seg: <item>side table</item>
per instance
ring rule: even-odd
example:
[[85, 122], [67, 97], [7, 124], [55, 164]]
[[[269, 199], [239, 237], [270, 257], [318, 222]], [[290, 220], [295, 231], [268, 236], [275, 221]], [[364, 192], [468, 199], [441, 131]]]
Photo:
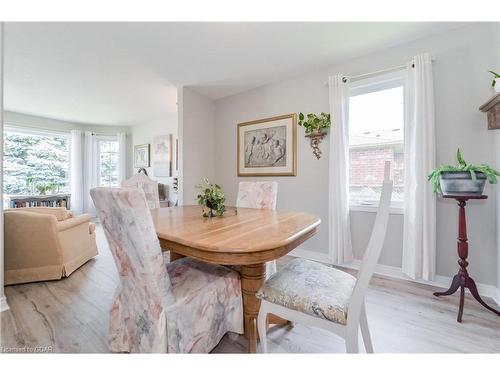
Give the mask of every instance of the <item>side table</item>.
[[487, 199], [486, 195], [477, 196], [469, 195], [443, 195], [442, 198], [454, 199], [458, 202], [459, 209], [458, 236], [457, 246], [459, 259], [458, 263], [460, 267], [457, 274], [453, 278], [452, 283], [448, 290], [444, 292], [438, 292], [432, 293], [436, 296], [444, 296], [454, 294], [460, 287], [460, 300], [457, 321], [461, 323], [464, 304], [465, 288], [469, 289], [473, 297], [484, 307], [500, 316], [500, 312], [486, 304], [479, 295], [475, 282], [469, 275], [467, 269], [468, 264], [467, 260], [468, 254], [468, 244], [466, 224], [465, 206], [468, 200], [473, 199]]

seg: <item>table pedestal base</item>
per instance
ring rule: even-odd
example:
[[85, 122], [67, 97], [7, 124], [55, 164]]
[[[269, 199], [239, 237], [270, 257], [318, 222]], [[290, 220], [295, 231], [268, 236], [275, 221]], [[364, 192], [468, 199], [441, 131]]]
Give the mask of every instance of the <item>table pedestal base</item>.
[[[243, 265], [240, 269], [244, 314], [244, 332], [249, 344], [249, 353], [256, 353], [258, 340], [257, 319], [260, 307], [260, 301], [255, 295], [264, 283], [266, 278], [266, 268], [264, 263], [261, 264], [249, 265]], [[271, 324], [284, 325], [290, 322], [272, 314], [268, 316], [268, 325]]]
[[470, 292], [475, 299], [484, 307], [500, 316], [500, 311], [496, 310], [485, 303], [480, 296], [477, 289], [476, 285], [474, 281], [470, 276], [466, 275], [462, 276], [458, 274], [453, 277], [452, 283], [450, 287], [447, 291], [443, 292], [438, 292], [432, 293], [436, 296], [445, 296], [454, 294], [460, 287], [460, 300], [457, 321], [462, 323], [462, 318], [464, 305], [465, 289], [469, 289]]
[[[257, 319], [260, 307], [260, 301], [255, 295], [264, 283], [266, 278], [266, 271], [265, 263], [259, 263], [261, 264], [245, 265], [240, 266], [241, 284], [244, 314], [244, 334], [248, 341], [249, 345], [248, 349], [250, 353], [256, 353], [258, 340]], [[271, 324], [280, 325], [284, 325], [290, 322], [277, 316], [270, 314], [268, 317], [268, 326]], [[170, 260], [171, 262], [184, 257], [184, 255], [170, 251]]]

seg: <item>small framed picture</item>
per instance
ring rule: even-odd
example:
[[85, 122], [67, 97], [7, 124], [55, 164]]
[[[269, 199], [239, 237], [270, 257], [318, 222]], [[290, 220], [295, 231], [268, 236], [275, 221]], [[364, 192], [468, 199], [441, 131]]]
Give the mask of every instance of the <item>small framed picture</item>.
[[134, 168], [143, 168], [150, 167], [150, 144], [142, 144], [140, 145], [135, 145], [134, 148]]
[[172, 174], [171, 170], [172, 154], [172, 134], [168, 134], [164, 135], [157, 136], [153, 138], [153, 150], [152, 154], [153, 172], [154, 176], [159, 177], [170, 177]]
[[237, 154], [238, 166], [237, 170], [238, 176], [296, 176], [297, 160], [296, 151], [297, 147], [296, 132], [297, 123], [296, 118], [296, 114], [285, 115], [242, 123], [238, 124], [237, 135]]

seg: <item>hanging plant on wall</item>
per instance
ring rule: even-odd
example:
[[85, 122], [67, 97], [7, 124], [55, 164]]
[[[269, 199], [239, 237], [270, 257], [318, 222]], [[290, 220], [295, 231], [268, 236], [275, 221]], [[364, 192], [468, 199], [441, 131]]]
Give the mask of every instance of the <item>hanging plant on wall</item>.
[[327, 132], [331, 125], [330, 114], [322, 112], [318, 115], [313, 113], [309, 113], [305, 117], [303, 113], [299, 113], [299, 120], [298, 125], [305, 129], [305, 137], [310, 138], [310, 144], [317, 159], [320, 159], [322, 153], [319, 146], [324, 137], [326, 136]]

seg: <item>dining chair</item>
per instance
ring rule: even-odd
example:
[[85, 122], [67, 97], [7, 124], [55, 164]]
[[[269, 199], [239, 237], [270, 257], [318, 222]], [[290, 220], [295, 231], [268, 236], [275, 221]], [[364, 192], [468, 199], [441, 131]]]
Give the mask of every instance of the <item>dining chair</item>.
[[[272, 210], [276, 210], [278, 183], [276, 182], [270, 182], [266, 181], [264, 182], [239, 182], [237, 201], [236, 206], [242, 208], [265, 209]], [[276, 272], [276, 260], [266, 262], [266, 279]]]
[[150, 178], [146, 175], [142, 173], [137, 173], [129, 179], [122, 182], [120, 187], [129, 188], [138, 188], [144, 191], [149, 208], [152, 209], [160, 208], [159, 191], [158, 186], [158, 182]]
[[386, 162], [381, 196], [377, 213], [371, 236], [363, 258], [362, 264], [357, 278], [344, 271], [312, 261], [298, 258], [290, 262], [263, 284], [257, 295], [261, 302], [257, 323], [261, 344], [262, 352], [267, 353], [266, 320], [268, 314], [273, 314], [290, 321], [318, 327], [334, 333], [345, 339], [347, 353], [359, 353], [358, 336], [358, 330], [360, 326], [366, 353], [373, 353], [373, 347], [368, 325], [365, 304], [365, 294], [379, 258], [386, 234], [393, 183], [389, 177], [390, 163]]
[[118, 188], [95, 188], [90, 191], [119, 274], [120, 281], [111, 306], [109, 341], [109, 350], [114, 352], [155, 353], [205, 353], [211, 351], [227, 332], [243, 333], [243, 310], [240, 279], [238, 273], [224, 266], [214, 265], [188, 258], [183, 258], [167, 264], [162, 255], [151, 213], [147, 205], [144, 192], [138, 189]]

